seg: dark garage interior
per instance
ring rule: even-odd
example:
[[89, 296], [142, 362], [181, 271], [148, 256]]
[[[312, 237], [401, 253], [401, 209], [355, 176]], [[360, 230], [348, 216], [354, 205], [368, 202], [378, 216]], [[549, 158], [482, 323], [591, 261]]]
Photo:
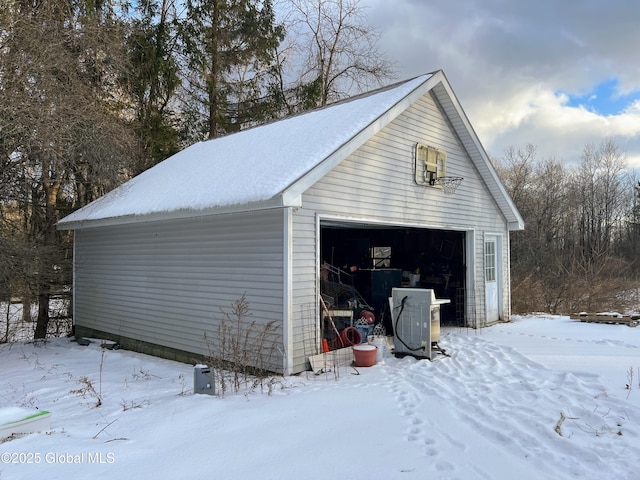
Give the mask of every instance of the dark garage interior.
[[354, 310], [354, 318], [360, 318], [362, 307], [357, 305], [355, 296], [373, 312], [377, 323], [382, 323], [387, 331], [391, 331], [391, 318], [388, 302], [393, 287], [411, 287], [433, 289], [437, 298], [450, 299], [451, 303], [443, 306], [441, 313], [442, 325], [464, 325], [465, 271], [465, 232], [458, 231], [334, 222], [322, 222], [321, 227], [321, 294], [332, 309]]

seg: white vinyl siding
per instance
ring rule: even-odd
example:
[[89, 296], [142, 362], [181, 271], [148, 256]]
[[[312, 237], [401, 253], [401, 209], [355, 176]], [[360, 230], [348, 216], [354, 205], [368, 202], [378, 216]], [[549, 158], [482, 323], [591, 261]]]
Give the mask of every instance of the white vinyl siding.
[[233, 304], [245, 294], [250, 308], [250, 319], [259, 326], [271, 321], [276, 321], [278, 332], [282, 332], [283, 304], [283, 210], [272, 210], [250, 213], [204, 217], [80, 230], [76, 231], [75, 322], [81, 326], [180, 350], [206, 355], [208, 351], [203, 334], [216, 335], [218, 322], [223, 316], [222, 311], [230, 312]]
[[[508, 238], [507, 222], [503, 214], [511, 208], [503, 194], [489, 191], [485, 179], [494, 174], [482, 162], [472, 163], [467, 148], [477, 153], [477, 145], [467, 138], [462, 142], [442, 112], [449, 112], [460, 132], [470, 127], [456, 114], [454, 104], [438, 105], [432, 90], [419, 99], [330, 171], [303, 193], [300, 207], [283, 208], [96, 227], [81, 226], [75, 233], [75, 320], [79, 326], [188, 352], [207, 355], [204, 333], [214, 334], [223, 310], [228, 312], [234, 302], [246, 293], [252, 319], [259, 323], [280, 322], [279, 352], [289, 358], [281, 358], [279, 367], [291, 374], [304, 370], [310, 353], [309, 340], [313, 341], [313, 323], [318, 317], [319, 270], [319, 227], [322, 217], [381, 224], [464, 231], [471, 243], [466, 251], [473, 254], [468, 275], [468, 308], [482, 325], [484, 290], [484, 236], [487, 231]], [[441, 188], [415, 184], [414, 150], [417, 142], [446, 151], [446, 174], [465, 178], [454, 195], [445, 195]], [[508, 302], [508, 245], [504, 245], [501, 266], [506, 290], [503, 298]]]
[[[317, 302], [317, 239], [309, 237], [311, 232], [316, 233], [318, 215], [322, 215], [387, 224], [470, 231], [494, 231], [507, 233], [506, 221], [460, 142], [431, 96], [425, 95], [318, 182], [303, 195], [303, 206], [294, 214], [294, 310], [309, 302]], [[414, 149], [417, 142], [445, 150], [447, 157], [447, 174], [465, 178], [455, 194], [447, 195], [438, 187], [416, 185], [414, 178]], [[476, 289], [467, 296], [471, 302], [477, 294], [483, 297], [484, 279], [482, 234], [476, 238], [476, 269], [469, 284]], [[294, 329], [296, 338], [300, 338], [294, 349], [297, 357], [303, 357], [302, 322], [298, 322]]]
[[[473, 224], [483, 229], [500, 230], [505, 228], [504, 219], [471, 162], [430, 97], [425, 96], [333, 170], [303, 195], [303, 207], [323, 213], [375, 219], [383, 222], [412, 224], [448, 228], [465, 228]], [[448, 196], [438, 188], [416, 185], [414, 181], [413, 149], [417, 140], [444, 149], [447, 153], [447, 174], [465, 178], [454, 195]]]
[[313, 349], [317, 348], [314, 328], [315, 318], [319, 313], [316, 307], [319, 303], [318, 292], [318, 282], [316, 266], [316, 218], [314, 212], [304, 209], [299, 209], [293, 214], [292, 275], [292, 303], [293, 371], [297, 372], [307, 369], [307, 357], [318, 352]]

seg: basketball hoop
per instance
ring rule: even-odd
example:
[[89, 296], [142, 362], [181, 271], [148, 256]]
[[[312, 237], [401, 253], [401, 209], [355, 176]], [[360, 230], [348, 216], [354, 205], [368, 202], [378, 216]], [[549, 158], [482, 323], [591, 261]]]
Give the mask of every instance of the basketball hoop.
[[454, 193], [461, 183], [464, 177], [445, 176], [441, 176], [436, 178], [433, 183], [433, 185], [439, 185], [442, 189], [444, 193], [448, 195]]

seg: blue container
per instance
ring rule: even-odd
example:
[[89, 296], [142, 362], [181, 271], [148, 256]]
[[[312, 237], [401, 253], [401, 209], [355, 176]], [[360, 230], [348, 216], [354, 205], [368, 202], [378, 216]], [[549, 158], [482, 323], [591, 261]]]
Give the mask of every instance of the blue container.
[[356, 325], [355, 327], [358, 331], [360, 334], [362, 338], [361, 343], [367, 343], [368, 339], [369, 336], [373, 335], [373, 333], [374, 325]]

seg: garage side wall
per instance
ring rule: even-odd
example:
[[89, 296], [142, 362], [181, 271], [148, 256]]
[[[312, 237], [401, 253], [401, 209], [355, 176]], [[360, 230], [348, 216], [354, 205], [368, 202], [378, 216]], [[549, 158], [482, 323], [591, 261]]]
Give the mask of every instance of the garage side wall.
[[[267, 353], [254, 356], [264, 362], [267, 356], [273, 370], [282, 371], [283, 333], [283, 210], [277, 210], [163, 221], [76, 230], [75, 254], [75, 301], [74, 316], [77, 330], [95, 334], [106, 333], [109, 337], [128, 343], [127, 347], [189, 362], [189, 353], [207, 356], [210, 347], [219, 348], [220, 322], [232, 313], [232, 306], [245, 295], [249, 308], [246, 318], [255, 332], [268, 328], [270, 332]], [[206, 331], [209, 344], [203, 339]]]
[[[303, 206], [295, 213], [293, 222], [294, 234], [294, 311], [303, 305], [317, 303], [318, 259], [316, 231], [318, 215], [388, 224], [478, 232], [477, 238], [474, 280], [467, 288], [475, 288], [483, 300], [483, 277], [482, 232], [488, 231], [508, 235], [506, 222], [462, 145], [431, 95], [427, 94], [409, 108], [306, 192], [303, 196]], [[445, 195], [440, 188], [417, 185], [414, 180], [414, 149], [417, 142], [445, 150], [447, 154], [446, 174], [465, 178], [454, 195]], [[304, 363], [303, 323], [299, 321], [294, 328], [296, 366]], [[479, 308], [475, 314], [483, 315]]]

